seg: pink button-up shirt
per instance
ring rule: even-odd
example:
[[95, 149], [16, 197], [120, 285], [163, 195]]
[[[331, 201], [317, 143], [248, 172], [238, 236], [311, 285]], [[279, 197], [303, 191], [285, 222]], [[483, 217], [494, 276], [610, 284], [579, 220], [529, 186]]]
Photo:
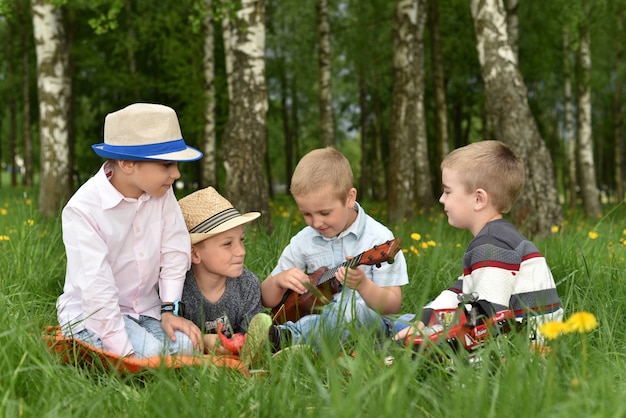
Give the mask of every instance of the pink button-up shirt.
[[171, 302], [181, 297], [186, 272], [190, 266], [190, 240], [181, 211], [172, 190], [159, 199], [145, 193], [137, 199], [124, 197], [110, 182], [111, 168], [106, 162], [96, 175], [85, 183], [72, 197], [62, 212], [63, 239], [67, 256], [66, 279], [63, 293], [57, 300], [58, 319], [65, 335], [72, 335], [86, 328], [100, 336], [106, 350], [119, 355], [127, 355], [133, 351], [124, 323], [122, 315], [129, 315], [136, 318], [142, 315], [160, 319], [161, 301]]

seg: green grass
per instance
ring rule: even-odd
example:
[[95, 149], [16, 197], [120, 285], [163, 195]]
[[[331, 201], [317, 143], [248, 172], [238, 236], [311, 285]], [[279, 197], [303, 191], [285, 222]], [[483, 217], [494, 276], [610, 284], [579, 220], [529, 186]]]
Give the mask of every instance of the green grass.
[[[546, 358], [533, 354], [522, 336], [515, 335], [486, 347], [480, 369], [466, 363], [463, 356], [452, 355], [454, 370], [425, 356], [412, 356], [403, 348], [389, 342], [380, 342], [368, 332], [360, 332], [345, 346], [358, 354], [354, 358], [325, 347], [317, 358], [296, 354], [269, 359], [266, 373], [247, 377], [228, 369], [201, 367], [176, 370], [158, 369], [131, 376], [121, 376], [98, 369], [64, 365], [57, 356], [49, 353], [41, 340], [43, 326], [56, 323], [55, 302], [63, 287], [65, 262], [59, 218], [43, 219], [36, 212], [36, 197], [31, 191], [0, 189], [0, 330], [0, 417], [59, 417], [230, 416], [289, 417], [416, 416], [433, 417], [476, 416], [625, 417], [626, 405], [623, 400], [626, 384], [625, 350], [626, 264], [626, 206], [606, 208], [606, 216], [598, 220], [587, 220], [576, 211], [566, 212], [567, 221], [554, 236], [536, 243], [551, 265], [567, 315], [582, 310], [594, 313], [598, 320], [598, 328], [587, 334], [567, 334], [554, 342]], [[393, 228], [397, 236], [402, 239], [410, 274], [410, 283], [404, 289], [403, 312], [414, 312], [460, 274], [460, 260], [471, 235], [448, 226], [445, 216], [438, 210]], [[282, 197], [273, 203], [275, 232], [271, 235], [251, 230], [247, 237], [247, 267], [263, 278], [268, 274], [289, 239], [304, 223], [288, 197]], [[367, 211], [378, 219], [384, 219], [384, 211], [378, 205], [362, 202]], [[388, 354], [396, 359], [390, 368], [383, 363]], [[583, 359], [582, 340], [586, 338], [587, 356]], [[419, 241], [411, 237], [419, 233]]]

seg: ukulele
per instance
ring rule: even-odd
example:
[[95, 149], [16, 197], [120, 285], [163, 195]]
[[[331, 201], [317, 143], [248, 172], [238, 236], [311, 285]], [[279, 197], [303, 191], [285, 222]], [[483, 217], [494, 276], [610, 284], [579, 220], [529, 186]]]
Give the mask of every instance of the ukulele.
[[370, 249], [331, 269], [323, 267], [309, 275], [310, 283], [303, 283], [308, 290], [302, 294], [298, 294], [290, 289], [286, 291], [280, 303], [272, 309], [271, 314], [275, 323], [282, 324], [288, 321], [296, 321], [306, 315], [311, 314], [313, 310], [327, 304], [335, 293], [341, 290], [340, 284], [335, 275], [339, 267], [353, 268], [359, 265], [375, 265], [379, 267], [384, 262], [393, 263], [395, 256], [400, 249], [401, 239], [392, 239]]

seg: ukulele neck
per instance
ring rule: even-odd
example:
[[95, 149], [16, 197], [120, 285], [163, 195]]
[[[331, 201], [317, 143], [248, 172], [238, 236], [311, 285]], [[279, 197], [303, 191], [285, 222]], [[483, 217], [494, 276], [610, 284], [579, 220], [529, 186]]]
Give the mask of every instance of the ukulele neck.
[[361, 261], [363, 254], [358, 254], [360, 255], [356, 256], [337, 266], [324, 272], [321, 276], [318, 282], [318, 286], [330, 280], [336, 276], [336, 272], [340, 267], [344, 267], [353, 268], [361, 264]]

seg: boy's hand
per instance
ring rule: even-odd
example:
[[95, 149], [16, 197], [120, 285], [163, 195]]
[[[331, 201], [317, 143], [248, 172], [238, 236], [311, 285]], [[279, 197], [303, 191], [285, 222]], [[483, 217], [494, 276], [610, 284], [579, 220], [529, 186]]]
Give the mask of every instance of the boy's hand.
[[[339, 282], [348, 287], [356, 290], [364, 281], [369, 280], [362, 268], [357, 267], [353, 268], [339, 267], [336, 272], [335, 276]], [[349, 259], [350, 257], [346, 257]]]
[[306, 282], [310, 283], [310, 279], [308, 275], [299, 269], [297, 268], [291, 268], [280, 273], [275, 276], [276, 283], [284, 290], [291, 290], [299, 294], [304, 294], [308, 289], [301, 283]]
[[394, 335], [394, 340], [398, 341], [401, 340], [405, 340], [407, 337], [411, 335], [418, 334], [420, 330], [424, 328], [424, 324], [420, 321], [413, 326], [410, 326], [406, 328], [403, 329]]
[[176, 341], [175, 332], [177, 330], [182, 332], [189, 337], [193, 345], [193, 347], [203, 353], [203, 345], [202, 334], [199, 328], [191, 321], [184, 318], [173, 315], [171, 312], [164, 312], [161, 317], [161, 325], [164, 331], [165, 331], [172, 341]]

